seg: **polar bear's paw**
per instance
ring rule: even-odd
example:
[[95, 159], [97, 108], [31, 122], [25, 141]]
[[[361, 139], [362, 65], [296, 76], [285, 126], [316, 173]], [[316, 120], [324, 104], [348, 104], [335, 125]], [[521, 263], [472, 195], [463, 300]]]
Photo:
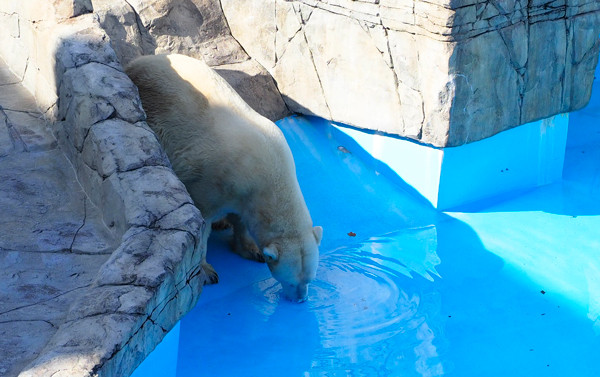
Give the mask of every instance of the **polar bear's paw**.
[[212, 230], [217, 231], [223, 231], [231, 228], [233, 226], [225, 219], [226, 218], [219, 220], [212, 223], [211, 226]]
[[246, 232], [241, 234], [237, 233], [234, 233], [231, 243], [231, 247], [233, 251], [244, 258], [262, 263], [264, 263], [265, 259], [262, 253], [256, 244], [256, 243], [249, 234]]
[[214, 268], [208, 263], [204, 262], [203, 264], [202, 262], [202, 267], [207, 277], [207, 284], [214, 284], [218, 283], [219, 279], [218, 275]]
[[230, 244], [231, 249], [236, 253], [244, 258], [263, 263], [265, 262], [265, 258], [247, 228], [240, 216], [234, 213], [229, 213], [226, 218], [227, 222], [230, 223], [233, 228], [233, 237]]

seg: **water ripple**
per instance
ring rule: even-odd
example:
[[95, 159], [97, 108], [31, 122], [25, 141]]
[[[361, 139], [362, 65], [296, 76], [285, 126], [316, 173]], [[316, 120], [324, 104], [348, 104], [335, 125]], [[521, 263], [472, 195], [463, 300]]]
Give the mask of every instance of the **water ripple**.
[[[351, 247], [347, 247], [324, 253], [321, 257], [317, 278], [310, 287], [308, 309], [317, 319], [319, 344], [312, 357], [311, 367], [306, 370], [305, 376], [377, 376], [381, 375], [426, 376], [436, 376], [444, 374], [434, 341], [435, 337], [433, 326], [429, 324], [432, 316], [438, 313], [440, 304], [438, 296], [430, 294], [423, 295], [419, 291], [404, 289], [412, 279], [412, 272], [430, 280], [439, 275], [435, 269], [440, 260], [435, 252], [436, 244], [435, 228], [429, 227], [377, 237]], [[266, 316], [284, 303], [279, 301], [279, 287], [271, 278], [260, 283], [258, 297], [266, 297], [268, 304], [264, 303], [260, 309]]]

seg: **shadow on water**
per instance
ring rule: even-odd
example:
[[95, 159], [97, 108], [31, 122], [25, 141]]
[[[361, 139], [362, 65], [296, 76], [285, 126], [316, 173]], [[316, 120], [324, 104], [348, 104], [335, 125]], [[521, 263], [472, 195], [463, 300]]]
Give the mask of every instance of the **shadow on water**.
[[388, 179], [387, 174], [359, 150], [354, 142], [340, 136], [339, 131], [322, 120], [291, 117], [279, 123], [295, 156], [299, 181], [315, 223], [325, 228], [318, 274], [309, 291], [310, 298], [307, 303], [296, 305], [279, 300], [279, 288], [265, 267], [239, 258], [226, 250], [227, 233], [218, 234], [210, 240], [208, 259], [221, 275], [219, 284], [206, 288], [196, 308], [182, 320], [177, 377], [206, 375], [227, 376], [241, 375], [250, 376], [542, 376], [589, 375], [595, 369], [592, 352], [600, 343], [584, 310], [560, 295], [539, 293], [544, 288], [531, 281], [527, 275], [486, 249], [476, 231], [469, 224], [439, 212], [404, 183]]

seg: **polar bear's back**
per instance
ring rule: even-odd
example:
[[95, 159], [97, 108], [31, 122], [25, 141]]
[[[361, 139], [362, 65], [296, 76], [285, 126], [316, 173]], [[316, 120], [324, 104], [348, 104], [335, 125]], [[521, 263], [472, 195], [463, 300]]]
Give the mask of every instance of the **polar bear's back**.
[[[261, 116], [248, 106], [228, 83], [202, 61], [180, 55], [151, 55], [136, 59], [125, 70], [138, 87], [143, 106], [148, 118], [148, 123], [158, 136], [178, 176], [187, 187], [199, 207], [206, 203], [215, 203], [226, 206], [237, 206], [232, 200], [244, 201], [249, 193], [256, 190], [257, 179], [278, 182], [295, 180], [295, 170], [291, 153], [280, 130], [269, 120]], [[200, 208], [206, 212], [211, 212], [211, 208]]]

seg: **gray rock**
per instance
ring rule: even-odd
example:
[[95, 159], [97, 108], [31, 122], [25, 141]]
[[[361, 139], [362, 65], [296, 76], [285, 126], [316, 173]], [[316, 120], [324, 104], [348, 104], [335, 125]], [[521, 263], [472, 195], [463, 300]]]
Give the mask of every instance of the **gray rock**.
[[[372, 39], [356, 20], [345, 17], [330, 17], [330, 13], [320, 9], [315, 9], [303, 29], [316, 71], [332, 118], [347, 124], [360, 124], [367, 128], [397, 133], [403, 132], [404, 124], [403, 119], [397, 115], [400, 113], [400, 103], [393, 71], [389, 69], [379, 50], [375, 46]], [[350, 46], [339, 41], [353, 41], [354, 45]], [[371, 84], [378, 81], [378, 85]]]
[[93, 0], [94, 11], [97, 16], [101, 27], [110, 36], [110, 43], [114, 49], [119, 60], [123, 65], [127, 65], [130, 61], [139, 56], [149, 54], [153, 54], [157, 47], [154, 38], [144, 26], [139, 16], [129, 2], [125, 1], [101, 0]]
[[[276, 25], [274, 17], [276, 13], [275, 0], [246, 0], [242, 2], [234, 0], [221, 0], [220, 2], [229, 27], [233, 36], [244, 47], [245, 51], [264, 67], [271, 70], [276, 64], [275, 47]], [[252, 12], [247, 11], [252, 8]]]
[[[42, 320], [27, 320], [23, 321], [13, 321], [0, 323], [0, 349], [3, 351], [0, 360], [0, 374], [3, 376], [15, 376], [30, 362], [35, 358], [54, 332], [52, 324]], [[34, 337], [30, 334], [36, 334]]]
[[68, 322], [62, 325], [46, 345], [40, 356], [33, 361], [19, 376], [24, 377], [54, 376], [58, 377], [89, 376], [112, 355], [118, 351], [118, 345], [127, 343], [132, 328], [138, 328], [144, 317], [140, 316], [123, 314], [105, 314], [86, 318], [81, 320]]
[[121, 208], [127, 222], [127, 227], [151, 227], [166, 215], [187, 203], [193, 204], [184, 186], [174, 174], [170, 168], [157, 166], [146, 166], [133, 170], [114, 174], [105, 180], [104, 186], [109, 186], [105, 203], [112, 197], [121, 198], [122, 204], [112, 209], [108, 203], [103, 209], [106, 217], [106, 212], [110, 212], [114, 209]]
[[84, 162], [104, 179], [117, 172], [124, 172], [137, 169], [146, 166], [170, 166], [169, 162], [153, 132], [116, 118], [102, 121], [93, 125], [90, 129], [85, 140], [82, 151], [82, 157]]
[[294, 111], [317, 115], [354, 126], [407, 137], [439, 147], [456, 146], [482, 139], [517, 125], [580, 108], [589, 100], [593, 71], [598, 59], [600, 26], [600, 3], [589, 1], [554, 2], [550, 0], [477, 2], [473, 1], [419, 1], [383, 0], [376, 2], [300, 0], [296, 2], [251, 0], [239, 1], [222, 0], [223, 8], [233, 35], [250, 55], [262, 64], [273, 76], [289, 108]]
[[2, 85], [2, 90], [0, 90], [0, 102], [4, 111], [11, 110], [15, 110], [31, 112], [38, 112], [39, 110], [34, 98], [33, 98], [28, 90], [22, 86], [20, 82], [16, 82], [18, 83]]
[[53, 0], [52, 2], [55, 7], [55, 13], [58, 18], [65, 19], [71, 18], [79, 16], [83, 14], [92, 12], [92, 5], [91, 0]]
[[8, 118], [5, 112], [0, 109], [0, 158], [7, 156], [11, 152], [12, 152], [14, 148], [11, 136], [10, 135], [8, 123]]
[[108, 255], [86, 255], [71, 253], [37, 253], [33, 250], [16, 251], [4, 251], [0, 257], [0, 264], [2, 268], [0, 275], [4, 287], [0, 295], [2, 302], [0, 317], [0, 322], [37, 321], [44, 321], [50, 323], [55, 331], [64, 321], [71, 305], [92, 283], [101, 265], [108, 259]]
[[96, 28], [87, 28], [76, 32], [77, 36], [75, 39], [68, 30], [62, 32], [63, 35], [58, 39], [54, 57], [55, 66], [54, 71], [58, 83], [62, 82], [62, 74], [72, 68], [80, 67], [89, 63], [94, 62], [112, 67], [118, 70], [122, 69], [120, 64], [115, 55], [114, 51], [106, 41], [107, 35], [103, 31]]
[[125, 65], [134, 58], [143, 54], [175, 52], [206, 60], [209, 65], [231, 64], [246, 61], [248, 57], [236, 40], [231, 37], [218, 2], [207, 0], [191, 0], [179, 1], [171, 0], [135, 1], [122, 1], [93, 0], [94, 8], [100, 19], [100, 23], [109, 35], [120, 60]]
[[69, 124], [83, 127], [83, 131], [79, 133], [73, 130], [76, 146], [80, 149], [83, 143], [83, 138], [91, 125], [111, 117], [115, 117], [131, 123], [145, 120], [145, 114], [142, 109], [136, 88], [123, 71], [100, 63], [91, 62], [80, 67], [67, 70], [64, 75], [59, 91], [59, 118], [66, 120]]
[[[135, 86], [124, 73], [105, 33], [89, 12], [89, 0], [42, 2], [34, 8], [31, 2], [1, 2], [0, 23], [0, 54], [19, 52], [20, 59], [8, 60], [20, 75], [15, 78], [0, 64], [0, 92], [0, 229], [3, 236], [0, 242], [0, 283], [4, 288], [0, 294], [0, 354], [0, 373], [4, 376], [127, 376], [157, 344], [178, 319], [193, 307], [207, 278], [201, 265], [206, 251], [198, 246], [205, 224], [183, 185], [175, 176], [154, 134], [144, 122], [145, 117]], [[49, 129], [28, 89], [35, 94], [52, 124]], [[131, 283], [112, 285], [104, 281], [126, 281]], [[38, 333], [33, 336], [21, 324]]]
[[92, 284], [100, 267], [108, 258], [115, 246], [114, 234], [108, 231], [100, 218], [100, 214], [86, 197], [69, 162], [57, 147], [57, 143], [29, 92], [19, 85], [19, 81], [5, 75], [3, 79], [9, 83], [3, 87], [3, 95], [0, 99], [0, 109], [7, 105], [12, 109], [0, 111], [0, 144], [3, 155], [0, 170], [0, 282], [2, 288], [0, 294], [0, 375], [15, 377], [37, 357], [64, 322], [68, 314], [70, 305]]
[[42, 114], [38, 112], [30, 112], [5, 110], [6, 118], [6, 121], [9, 127], [18, 135], [20, 143], [21, 141], [25, 150], [34, 152], [53, 149], [57, 147], [57, 141]]
[[83, 219], [84, 193], [78, 185], [76, 178], [72, 171], [60, 167], [70, 165], [60, 151], [55, 150], [44, 154], [33, 154], [28, 158], [18, 155], [13, 155], [3, 158], [0, 171], [0, 190], [4, 193], [0, 199], [0, 213], [11, 214], [0, 219], [3, 235], [0, 241], [0, 248], [8, 250], [31, 250], [62, 251], [69, 250], [77, 230], [82, 224]]
[[279, 92], [273, 79], [267, 72], [270, 66], [265, 66], [263, 61], [251, 59], [233, 37], [230, 32], [219, 2], [212, 0], [188, 0], [184, 1], [166, 0], [116, 2], [105, 0], [94, 0], [94, 8], [99, 18], [100, 24], [111, 38], [111, 42], [120, 61], [125, 65], [140, 55], [166, 53], [179, 53], [205, 60], [209, 65], [214, 66], [254, 109], [269, 119], [278, 120], [288, 115], [289, 111]]
[[266, 117], [274, 121], [281, 119], [290, 114], [277, 88], [274, 80], [268, 72], [254, 60], [247, 60], [240, 63], [229, 64], [213, 67], [236, 91], [254, 110]]
[[[113, 285], [127, 285], [144, 286], [150, 289], [156, 289], [166, 277], [184, 258], [185, 252], [192, 251], [182, 247], [182, 245], [193, 245], [193, 239], [189, 233], [175, 230], [159, 231], [149, 229], [141, 231], [126, 238], [119, 248], [99, 271], [96, 284], [100, 286]], [[181, 277], [172, 281], [181, 281]]]

